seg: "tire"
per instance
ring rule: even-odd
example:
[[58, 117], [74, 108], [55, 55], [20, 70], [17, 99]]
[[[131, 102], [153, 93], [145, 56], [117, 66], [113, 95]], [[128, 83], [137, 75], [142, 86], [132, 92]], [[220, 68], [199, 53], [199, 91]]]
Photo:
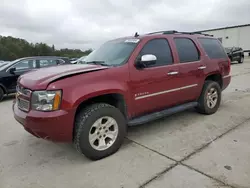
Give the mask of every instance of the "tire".
[[232, 57], [229, 57], [231, 64], [233, 62]]
[[237, 62], [241, 64], [244, 62], [244, 56], [241, 56], [240, 60]]
[[4, 92], [2, 88], [0, 86], [0, 103], [2, 101], [4, 96]]
[[[205, 81], [202, 92], [198, 100], [198, 104], [197, 111], [200, 113], [208, 115], [213, 114], [217, 111], [220, 105], [221, 99], [221, 89], [218, 83], [213, 81]], [[209, 102], [208, 96], [210, 92], [211, 91], [215, 91], [217, 92], [217, 98], [216, 102], [213, 99], [215, 99], [216, 97], [213, 95], [212, 95], [211, 94], [212, 99], [211, 99], [210, 97], [210, 101], [213, 100], [214, 102], [212, 106], [211, 104], [213, 103]], [[215, 97], [213, 98], [212, 96], [214, 96]]]
[[[92, 160], [98, 160], [104, 158], [113, 154], [118, 151], [122, 144], [127, 132], [127, 127], [125, 119], [123, 115], [120, 110], [108, 104], [102, 103], [97, 103], [90, 106], [82, 110], [77, 114], [75, 122], [74, 136], [74, 140], [73, 140], [75, 148], [82, 154], [83, 154], [88, 158]], [[104, 140], [105, 147], [110, 144], [112, 139], [108, 138], [107, 134], [113, 134], [116, 132], [108, 129], [114, 126], [114, 130], [118, 131], [112, 144], [107, 148], [97, 148], [100, 144], [100, 140]], [[115, 123], [108, 128], [107, 129], [108, 125], [102, 122], [106, 118], [113, 119]], [[95, 142], [90, 142], [90, 135], [94, 137], [93, 135], [97, 135]], [[94, 124], [97, 120], [101, 120], [98, 124]], [[96, 129], [95, 125], [98, 125]], [[105, 124], [107, 127], [105, 129]], [[99, 137], [102, 136], [102, 139]]]

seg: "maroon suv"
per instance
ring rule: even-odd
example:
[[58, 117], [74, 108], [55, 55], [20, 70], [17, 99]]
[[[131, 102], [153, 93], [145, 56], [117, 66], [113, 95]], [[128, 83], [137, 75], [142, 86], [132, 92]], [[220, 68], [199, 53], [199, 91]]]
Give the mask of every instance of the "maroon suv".
[[114, 153], [119, 149], [126, 135], [127, 127], [146, 123], [180, 111], [195, 107], [201, 114], [214, 114], [220, 106], [221, 98], [221, 92], [230, 84], [230, 60], [218, 39], [198, 33], [183, 33], [175, 31], [166, 31], [147, 34], [140, 36], [136, 35], [132, 37], [121, 38], [109, 41], [86, 57], [83, 64], [46, 68], [27, 73], [19, 77], [16, 98], [13, 104], [14, 118], [22, 124], [25, 130], [37, 137], [62, 142], [73, 142], [77, 150], [93, 160], [101, 159]]

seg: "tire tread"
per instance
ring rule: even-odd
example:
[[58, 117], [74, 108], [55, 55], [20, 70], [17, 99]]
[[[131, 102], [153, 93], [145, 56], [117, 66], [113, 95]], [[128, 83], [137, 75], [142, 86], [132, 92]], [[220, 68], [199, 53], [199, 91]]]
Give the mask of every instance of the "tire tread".
[[[219, 107], [221, 100], [221, 90], [219, 84], [217, 82], [210, 80], [206, 80], [203, 87], [202, 92], [198, 100], [198, 107], [196, 108], [199, 113], [209, 115], [215, 113]], [[219, 101], [216, 107], [212, 109], [208, 109], [206, 106], [205, 99], [205, 95], [207, 91], [206, 91], [209, 86], [213, 84], [215, 84], [218, 89], [218, 99]]]
[[[76, 115], [75, 124], [74, 134], [73, 141], [74, 146], [79, 153], [83, 154], [87, 157], [92, 160], [97, 160], [106, 157], [105, 155], [101, 156], [97, 154], [96, 155], [91, 152], [92, 153], [86, 152], [86, 148], [85, 147], [85, 151], [83, 151], [81, 146], [81, 142], [80, 140], [83, 132], [86, 132], [90, 130], [84, 130], [86, 126], [85, 127], [86, 121], [95, 113], [99, 113], [97, 112], [103, 109], [103, 108], [108, 109], [118, 109], [113, 106], [110, 105], [105, 103], [97, 103], [89, 106], [84, 109], [83, 109]], [[114, 149], [112, 148], [111, 150], [113, 151], [106, 152], [108, 153], [107, 156], [110, 155], [120, 148], [115, 147]], [[121, 132], [122, 137], [123, 136], [123, 132]], [[109, 150], [110, 148], [106, 149]], [[122, 113], [121, 116], [123, 116]]]
[[103, 103], [97, 103], [99, 104], [94, 104], [87, 107], [78, 114], [77, 115], [75, 125], [75, 131], [74, 144], [77, 150], [77, 151], [81, 152], [80, 145], [80, 138], [83, 127], [84, 129], [84, 124], [88, 117], [93, 113], [104, 107], [114, 108], [113, 107], [113, 106]]

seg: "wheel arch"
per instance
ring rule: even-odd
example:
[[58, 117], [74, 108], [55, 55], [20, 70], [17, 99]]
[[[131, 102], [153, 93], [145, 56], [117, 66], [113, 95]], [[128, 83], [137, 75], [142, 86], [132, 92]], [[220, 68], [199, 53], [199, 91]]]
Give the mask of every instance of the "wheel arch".
[[111, 105], [117, 108], [122, 112], [125, 117], [127, 116], [127, 103], [125, 97], [122, 93], [114, 92], [109, 92], [111, 93], [107, 93], [99, 95], [94, 95], [83, 100], [78, 104], [76, 110], [76, 114], [85, 106], [90, 105], [88, 104], [99, 103], [106, 103]]
[[[126, 98], [125, 98], [124, 94], [123, 94], [119, 92], [110, 92], [100, 95], [93, 95], [90, 97], [84, 100], [83, 100], [77, 105], [75, 114], [74, 118], [74, 122], [79, 112], [88, 106], [95, 103], [106, 103], [119, 109], [126, 119], [128, 118], [128, 114]], [[75, 129], [75, 124], [73, 127], [73, 137], [74, 139]]]
[[222, 75], [219, 73], [214, 73], [207, 75], [207, 76], [204, 81], [205, 84], [205, 81], [209, 80], [217, 82], [220, 86], [220, 88], [223, 88], [223, 82]]

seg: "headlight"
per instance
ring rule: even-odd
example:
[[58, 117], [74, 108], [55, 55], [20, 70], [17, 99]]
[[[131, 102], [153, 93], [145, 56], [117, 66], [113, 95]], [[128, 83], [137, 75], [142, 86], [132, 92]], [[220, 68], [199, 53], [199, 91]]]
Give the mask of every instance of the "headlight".
[[60, 108], [62, 92], [59, 90], [57, 91], [35, 91], [32, 93], [32, 97], [31, 104], [33, 110], [42, 111], [54, 111], [59, 109]]

